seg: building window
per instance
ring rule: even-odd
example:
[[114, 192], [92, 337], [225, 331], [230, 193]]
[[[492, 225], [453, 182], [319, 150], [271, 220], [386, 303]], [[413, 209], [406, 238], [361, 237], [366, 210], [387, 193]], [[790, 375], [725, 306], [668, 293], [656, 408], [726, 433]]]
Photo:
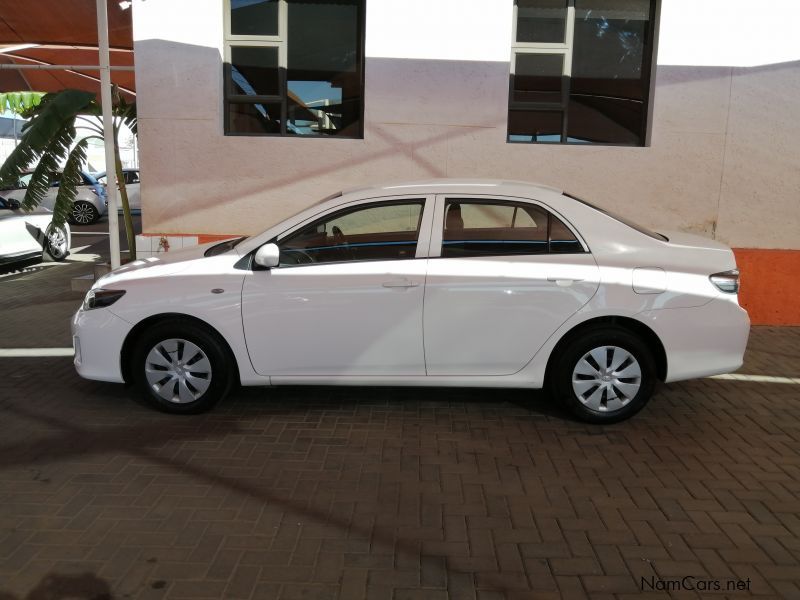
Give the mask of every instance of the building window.
[[598, 144], [646, 146], [651, 98], [651, 78], [656, 34], [657, 0], [514, 0], [514, 26], [509, 97], [508, 142]]
[[229, 135], [329, 136], [359, 138], [363, 136], [364, 0], [225, 0], [224, 130]]

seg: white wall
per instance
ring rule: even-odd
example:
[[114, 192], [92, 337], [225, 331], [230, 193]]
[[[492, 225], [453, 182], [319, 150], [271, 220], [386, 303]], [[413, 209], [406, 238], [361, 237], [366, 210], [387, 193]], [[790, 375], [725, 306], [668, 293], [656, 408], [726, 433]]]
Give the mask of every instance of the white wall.
[[568, 189], [657, 228], [699, 231], [739, 247], [800, 248], [800, 62], [770, 64], [776, 60], [800, 60], [794, 36], [770, 37], [768, 30], [780, 21], [797, 22], [799, 8], [784, 0], [665, 0], [651, 148], [537, 146], [505, 143], [512, 0], [367, 0], [366, 122], [364, 140], [226, 137], [222, 133], [222, 0], [137, 0], [133, 6], [145, 231], [164, 233], [254, 233], [337, 189], [393, 180], [437, 176], [484, 176], [538, 181]]

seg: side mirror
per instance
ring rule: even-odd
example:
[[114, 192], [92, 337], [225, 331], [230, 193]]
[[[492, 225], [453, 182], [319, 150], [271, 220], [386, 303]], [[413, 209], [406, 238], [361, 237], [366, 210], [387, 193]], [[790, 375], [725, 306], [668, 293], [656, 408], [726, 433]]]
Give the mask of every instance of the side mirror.
[[7, 204], [9, 209], [14, 210], [19, 210], [21, 207], [21, 203], [16, 199], [7, 199]]
[[254, 258], [254, 262], [258, 265], [265, 268], [270, 268], [277, 267], [280, 262], [280, 250], [278, 246], [273, 243], [262, 245], [257, 251]]

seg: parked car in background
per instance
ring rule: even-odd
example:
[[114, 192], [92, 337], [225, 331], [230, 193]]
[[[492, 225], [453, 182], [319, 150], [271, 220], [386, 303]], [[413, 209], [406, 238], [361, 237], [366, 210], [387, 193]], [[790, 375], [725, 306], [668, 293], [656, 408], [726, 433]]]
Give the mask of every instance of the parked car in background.
[[76, 369], [85, 378], [116, 382], [135, 382], [150, 401], [163, 410], [184, 414], [207, 409], [227, 394], [233, 385], [382, 385], [547, 388], [580, 419], [602, 423], [622, 420], [638, 412], [650, 399], [658, 381], [670, 382], [734, 371], [740, 367], [749, 333], [749, 315], [737, 304], [738, 273], [733, 252], [721, 243], [686, 233], [655, 233], [555, 189], [530, 184], [487, 180], [438, 180], [355, 190], [332, 197], [257, 235], [178, 251], [133, 262], [98, 279], [72, 321]]
[[[139, 170], [135, 168], [124, 168], [123, 175], [128, 196], [129, 206], [132, 214], [141, 214], [140, 186], [140, 179]], [[107, 175], [105, 171], [95, 173], [96, 179], [105, 187], [107, 184]], [[122, 206], [118, 199], [118, 212], [122, 212]]]
[[[73, 202], [73, 207], [69, 218], [69, 222], [76, 225], [85, 225], [95, 222], [105, 215], [107, 210], [106, 190], [89, 172], [82, 172], [83, 184], [78, 186], [76, 196]], [[31, 175], [31, 171], [23, 174], [15, 185], [0, 190], [0, 199], [23, 201]], [[53, 211], [58, 191], [59, 179], [54, 179], [45, 197], [39, 206]]]
[[53, 212], [40, 208], [31, 212], [22, 211], [17, 200], [0, 198], [0, 265], [41, 260], [44, 252], [54, 260], [61, 261], [67, 257], [71, 243], [71, 233], [68, 225], [57, 227], [52, 225]]

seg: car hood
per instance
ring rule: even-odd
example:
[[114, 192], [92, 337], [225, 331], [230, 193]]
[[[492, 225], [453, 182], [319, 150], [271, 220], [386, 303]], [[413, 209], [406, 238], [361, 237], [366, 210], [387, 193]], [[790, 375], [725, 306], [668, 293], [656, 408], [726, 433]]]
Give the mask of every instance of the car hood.
[[152, 278], [173, 275], [196, 267], [200, 261], [211, 260], [204, 256], [207, 249], [221, 243], [220, 240], [208, 243], [161, 253], [151, 257], [140, 259], [124, 265], [99, 278], [94, 284], [94, 288], [112, 286], [123, 282], [145, 277]]
[[0, 210], [0, 221], [6, 220], [19, 219], [24, 220], [33, 217], [47, 216], [52, 217], [52, 212], [42, 208], [38, 208], [32, 211], [10, 210]]

